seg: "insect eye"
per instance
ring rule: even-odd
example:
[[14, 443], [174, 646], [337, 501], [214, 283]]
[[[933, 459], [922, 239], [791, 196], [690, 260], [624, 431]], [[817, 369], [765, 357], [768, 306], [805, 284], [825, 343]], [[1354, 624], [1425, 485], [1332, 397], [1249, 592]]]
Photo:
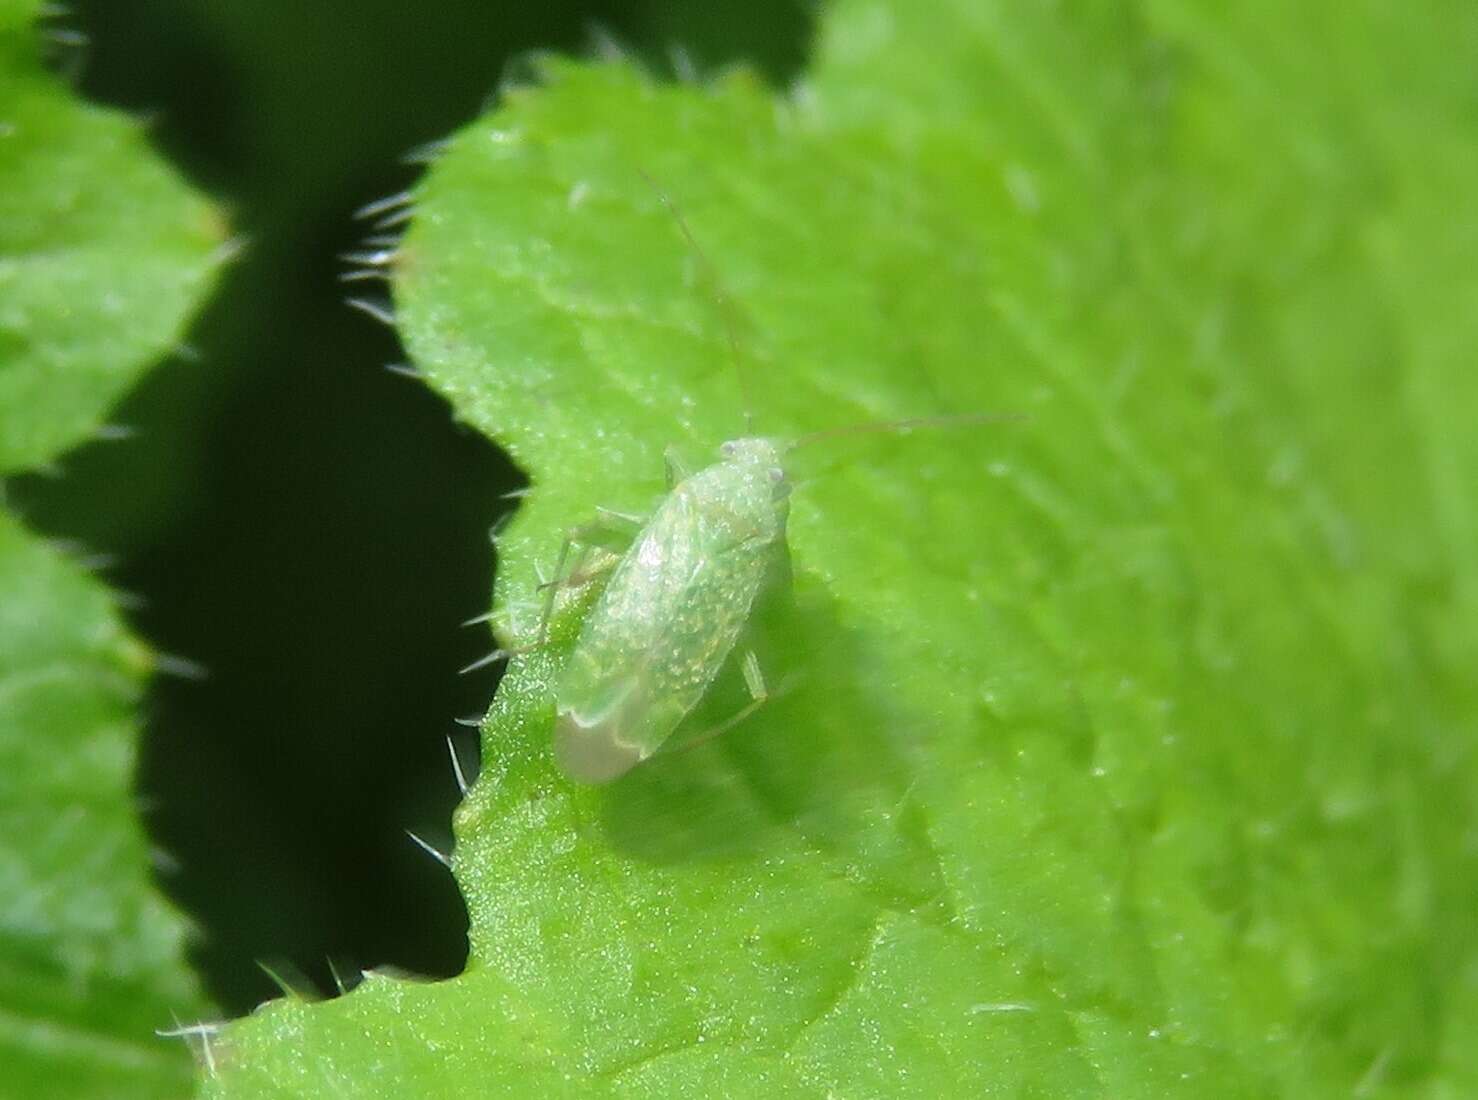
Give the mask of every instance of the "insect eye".
[[721, 454], [725, 457], [733, 457], [737, 452], [737, 447], [735, 441], [727, 441], [722, 443], [719, 449]]
[[784, 481], [785, 475], [783, 470], [778, 467], [772, 467], [769, 471], [768, 475], [772, 483], [778, 484]]

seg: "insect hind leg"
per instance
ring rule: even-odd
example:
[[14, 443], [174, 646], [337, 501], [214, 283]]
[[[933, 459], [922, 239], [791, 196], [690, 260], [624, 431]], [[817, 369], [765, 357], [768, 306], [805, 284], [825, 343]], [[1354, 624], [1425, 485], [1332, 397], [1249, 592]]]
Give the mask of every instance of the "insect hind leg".
[[[645, 522], [642, 518], [604, 508], [597, 508], [595, 520], [568, 530], [562, 542], [553, 578], [539, 585], [539, 590], [545, 592], [536, 645], [541, 648], [547, 640], [548, 625], [553, 613], [555, 599], [559, 589], [584, 586], [614, 566], [614, 560], [595, 570], [582, 571], [585, 559], [592, 549], [604, 549], [617, 553], [624, 551], [640, 532]], [[572, 548], [578, 548], [574, 562], [569, 561]]]
[[741, 661], [741, 671], [752, 700], [731, 717], [688, 740], [671, 752], [675, 753], [686, 752], [713, 740], [742, 723], [773, 697], [767, 685], [755, 653], [751, 650], [746, 650]]

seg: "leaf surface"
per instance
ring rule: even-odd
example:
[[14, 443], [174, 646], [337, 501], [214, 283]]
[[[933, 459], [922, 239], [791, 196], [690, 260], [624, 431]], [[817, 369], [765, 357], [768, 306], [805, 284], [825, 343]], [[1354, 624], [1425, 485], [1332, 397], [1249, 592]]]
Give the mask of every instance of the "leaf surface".
[[36, 0], [0, 0], [0, 180], [0, 360], [0, 474], [41, 465], [101, 427], [110, 407], [155, 359], [179, 340], [182, 319], [196, 304], [218, 259], [223, 227], [214, 208], [189, 190], [149, 148], [144, 121], [80, 101], [40, 62]]
[[[39, 540], [0, 509], [0, 1067], [0, 1091], [8, 1096], [142, 1098], [180, 1096], [192, 1080], [192, 1061], [183, 1046], [155, 1034], [203, 1011], [202, 998], [182, 958], [183, 921], [162, 901], [150, 880], [150, 855], [133, 795], [137, 705], [154, 657], [126, 632], [108, 591], [79, 558]], [[148, 149], [140, 122], [82, 103], [42, 66], [32, 0], [0, 0], [0, 333], [0, 474], [41, 465], [100, 427], [112, 401], [174, 342], [210, 271], [219, 236], [211, 209], [170, 173]]]
[[[1473, 1087], [1475, 1006], [1474, 557], [1470, 371], [1476, 278], [1461, 258], [1475, 228], [1443, 225], [1439, 185], [1473, 179], [1473, 77], [1438, 59], [1475, 35], [1474, 15], [1453, 3], [1418, 21], [1396, 6], [1124, 4], [1053, 7], [845, 0], [831, 7], [809, 79], [781, 98], [740, 72], [701, 87], [659, 87], [628, 66], [550, 62], [545, 80], [463, 131], [424, 182], [396, 273], [400, 323], [416, 360], [465, 421], [505, 446], [530, 474], [533, 489], [499, 546], [500, 621], [510, 642], [535, 637], [540, 569], [551, 569], [563, 534], [602, 506], [640, 513], [661, 491], [665, 447], [695, 464], [745, 428], [786, 438], [860, 421], [981, 411], [1024, 412], [1030, 421], [965, 430], [839, 437], [796, 452], [790, 544], [797, 591], [768, 656], [781, 697], [723, 739], [648, 763], [606, 789], [572, 785], [551, 764], [552, 679], [591, 593], [568, 599], [546, 648], [515, 659], [484, 729], [484, 772], [459, 815], [454, 866], [472, 917], [468, 972], [434, 987], [378, 976], [327, 1006], [280, 1001], [232, 1028], [210, 1096], [1350, 1096], [1462, 1096]], [[708, 259], [693, 253], [643, 174], [676, 199]], [[725, 348], [725, 297], [743, 350], [738, 371]], [[741, 699], [730, 682], [710, 700], [714, 718]]]

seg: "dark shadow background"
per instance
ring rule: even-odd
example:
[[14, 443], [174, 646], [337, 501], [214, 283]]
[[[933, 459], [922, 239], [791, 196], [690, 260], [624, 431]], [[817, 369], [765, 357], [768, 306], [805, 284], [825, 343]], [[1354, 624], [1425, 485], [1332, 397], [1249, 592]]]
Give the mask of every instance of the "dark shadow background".
[[193, 325], [186, 346], [156, 369], [113, 415], [133, 436], [76, 450], [53, 476], [16, 479], [8, 497], [34, 528], [116, 556], [109, 578], [128, 594], [134, 627], [158, 649], [205, 671], [156, 678], [149, 693], [138, 788], [166, 891], [200, 926], [191, 957], [224, 1012], [239, 1015], [276, 992], [259, 960], [332, 992], [331, 957], [341, 972], [388, 964], [435, 977], [457, 974], [465, 963], [467, 914], [449, 875], [404, 837], [410, 828], [445, 850], [457, 796], [444, 738], [455, 735], [465, 764], [475, 760], [475, 737], [452, 719], [485, 710], [497, 673], [455, 674], [489, 647], [486, 629], [457, 626], [489, 607], [493, 564], [487, 533], [521, 476], [490, 443], [453, 423], [448, 406], [417, 383], [381, 369], [405, 358], [393, 332], [345, 306], [342, 254], [364, 235], [351, 211], [410, 184], [418, 172], [402, 155], [471, 119], [489, 102], [506, 67], [536, 48], [589, 54], [595, 30], [604, 30], [661, 75], [745, 61], [782, 84], [804, 63], [813, 17], [807, 0], [558, 0], [549, 3], [371, 0], [72, 0], [63, 26], [84, 31], [91, 44], [57, 59], [89, 98], [149, 114], [158, 148], [188, 177], [223, 203], [247, 245]]

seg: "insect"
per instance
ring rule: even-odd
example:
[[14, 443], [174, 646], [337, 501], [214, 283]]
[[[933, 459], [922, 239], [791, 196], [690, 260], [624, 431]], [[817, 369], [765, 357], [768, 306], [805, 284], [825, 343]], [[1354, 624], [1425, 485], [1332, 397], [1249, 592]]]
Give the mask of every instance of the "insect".
[[[556, 685], [556, 716], [553, 747], [557, 762], [570, 778], [589, 783], [611, 782], [665, 746], [737, 650], [750, 701], [726, 721], [683, 742], [688, 746], [706, 741], [743, 721], [771, 697], [756, 654], [745, 642], [745, 632], [758, 601], [788, 584], [790, 569], [786, 533], [791, 486], [784, 464], [786, 451], [835, 434], [983, 421], [1002, 417], [968, 416], [899, 421], [819, 432], [787, 443], [749, 433], [723, 443], [717, 463], [687, 474], [668, 452], [668, 492], [648, 521], [605, 511], [596, 522], [570, 532], [562, 545], [554, 580], [547, 585], [539, 641], [544, 641], [556, 589], [593, 578], [579, 564], [592, 547], [620, 552], [618, 558], [607, 557], [608, 580], [586, 617]], [[710, 276], [713, 271], [682, 215], [656, 184], [648, 180]], [[716, 288], [742, 390], [745, 381], [727, 301]], [[566, 574], [571, 549], [581, 547], [575, 566]]]
[[[702, 698], [735, 648], [760, 594], [787, 576], [786, 524], [790, 486], [782, 464], [780, 446], [766, 438], [746, 437], [724, 443], [719, 462], [689, 476], [679, 478], [617, 564], [585, 622], [558, 682], [554, 750], [559, 763], [570, 777], [593, 783], [614, 779], [659, 749]], [[743, 720], [769, 697], [755, 652], [745, 649], [741, 666], [752, 700], [737, 714], [702, 737], [712, 737]]]

